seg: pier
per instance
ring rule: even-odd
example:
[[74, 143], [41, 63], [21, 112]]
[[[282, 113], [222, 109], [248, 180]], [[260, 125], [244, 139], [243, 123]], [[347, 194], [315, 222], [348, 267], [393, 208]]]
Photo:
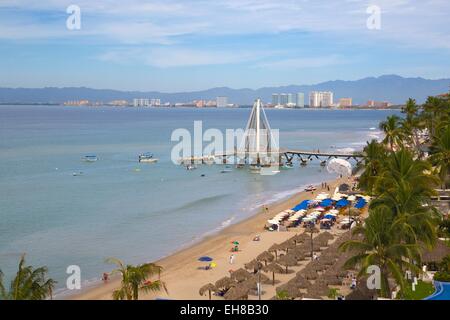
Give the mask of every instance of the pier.
[[358, 164], [364, 156], [360, 153], [326, 152], [302, 150], [298, 149], [280, 148], [274, 138], [260, 99], [257, 99], [254, 104], [248, 120], [240, 146], [234, 150], [208, 155], [200, 155], [188, 157], [180, 159], [180, 163], [184, 165], [199, 163], [204, 164], [234, 164], [242, 166], [247, 164], [256, 165], [281, 165], [285, 163], [291, 164], [297, 158], [302, 165], [306, 165], [308, 161], [315, 159], [320, 160], [323, 166], [328, 160], [335, 158], [340, 158], [346, 160], [355, 160]]

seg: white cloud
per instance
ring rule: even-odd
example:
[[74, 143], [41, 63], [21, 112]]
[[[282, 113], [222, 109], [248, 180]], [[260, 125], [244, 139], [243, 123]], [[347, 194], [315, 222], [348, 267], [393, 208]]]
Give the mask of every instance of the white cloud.
[[[74, 2], [82, 8], [83, 29], [77, 35], [96, 36], [116, 44], [125, 43], [139, 44], [154, 43], [170, 44], [177, 43], [180, 37], [184, 35], [214, 36], [233, 35], [272, 34], [295, 31], [314, 33], [324, 33], [354, 41], [368, 41], [372, 37], [378, 41], [387, 41], [392, 45], [407, 45], [419, 48], [427, 47], [448, 48], [450, 41], [450, 25], [447, 20], [450, 13], [450, 0], [342, 0], [338, 1], [278, 0], [178, 0], [156, 1], [134, 0], [124, 1], [102, 0], [95, 1], [85, 0], [43, 0], [39, 1], [25, 0], [3, 0], [0, 4], [0, 38], [15, 39], [37, 38], [42, 39], [68, 37], [64, 28], [65, 7]], [[382, 12], [382, 30], [368, 32], [366, 28], [366, 8], [373, 4], [379, 5]], [[19, 19], [4, 19], [1, 13], [2, 9], [15, 8], [17, 12], [22, 12], [30, 18], [24, 22]], [[50, 15], [61, 15], [61, 20], [41, 18]]]

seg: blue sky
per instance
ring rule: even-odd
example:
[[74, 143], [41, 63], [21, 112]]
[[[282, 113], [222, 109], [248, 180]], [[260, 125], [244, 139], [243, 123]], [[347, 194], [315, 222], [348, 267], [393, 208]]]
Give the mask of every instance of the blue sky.
[[[39, 0], [1, 0], [0, 5], [0, 87], [81, 86], [127, 90], [189, 91], [221, 86], [236, 88], [254, 88], [294, 84], [311, 84], [335, 79], [353, 80], [369, 76], [388, 74], [436, 79], [450, 77], [450, 0], [343, 0], [335, 1], [313, 0], [178, 0], [156, 1], [134, 0], [123, 1], [101, 0]], [[66, 10], [70, 4], [78, 5], [81, 10], [81, 30], [68, 30], [65, 23], [69, 15]], [[365, 11], [374, 4], [381, 9], [381, 29], [369, 30], [365, 24], [370, 15]]]

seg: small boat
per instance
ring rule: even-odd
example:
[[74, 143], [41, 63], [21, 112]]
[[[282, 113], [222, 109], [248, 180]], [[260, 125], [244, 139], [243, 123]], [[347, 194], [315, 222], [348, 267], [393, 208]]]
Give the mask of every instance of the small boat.
[[221, 173], [229, 173], [233, 171], [230, 169], [226, 169], [228, 168], [221, 170]]
[[196, 168], [194, 165], [190, 164], [186, 166], [186, 170], [195, 170]]
[[153, 157], [153, 154], [149, 153], [143, 153], [145, 154], [140, 154], [138, 160], [139, 162], [148, 163], [155, 163], [159, 160], [158, 159]]
[[312, 191], [316, 190], [316, 187], [312, 185], [309, 185], [303, 190], [308, 191]]
[[88, 162], [96, 162], [98, 159], [96, 155], [86, 155], [83, 157], [83, 161]]
[[83, 172], [81, 171], [77, 172], [73, 172], [73, 174], [71, 175], [76, 176], [82, 176], [83, 174]]
[[250, 168], [250, 172], [253, 173], [260, 173], [261, 169], [261, 167], [257, 165], [251, 165]]

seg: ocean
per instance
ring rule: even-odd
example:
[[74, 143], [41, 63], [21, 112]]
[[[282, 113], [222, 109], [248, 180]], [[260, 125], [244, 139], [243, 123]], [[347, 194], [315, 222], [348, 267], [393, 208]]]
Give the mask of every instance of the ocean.
[[[60, 293], [65, 286], [66, 268], [70, 265], [79, 265], [84, 284], [93, 283], [114, 267], [105, 263], [107, 257], [117, 257], [131, 264], [155, 260], [200, 240], [205, 236], [258, 212], [263, 205], [285, 198], [303, 189], [305, 185], [324, 181], [336, 177], [314, 161], [303, 168], [296, 163], [295, 167], [270, 177], [251, 173], [246, 169], [234, 169], [228, 173], [221, 173], [221, 165], [204, 165], [190, 171], [173, 163], [170, 158], [172, 149], [176, 143], [171, 141], [172, 130], [183, 128], [193, 131], [194, 121], [202, 120], [204, 132], [207, 128], [236, 129], [245, 127], [251, 109], [137, 108], [38, 106], [6, 106], [0, 106], [0, 267], [8, 280], [14, 274], [21, 254], [26, 253], [27, 262], [35, 266], [48, 265], [50, 276], [57, 280]], [[296, 110], [265, 110], [271, 127], [280, 131], [280, 146], [288, 148], [350, 151], [361, 149], [367, 141], [382, 136], [377, 124], [388, 115], [400, 111], [386, 110]], [[137, 163], [137, 155], [144, 152], [152, 152], [159, 161], [155, 164]], [[90, 164], [81, 160], [86, 154], [96, 154], [99, 160]], [[73, 172], [82, 171], [82, 175], [74, 177]]]

